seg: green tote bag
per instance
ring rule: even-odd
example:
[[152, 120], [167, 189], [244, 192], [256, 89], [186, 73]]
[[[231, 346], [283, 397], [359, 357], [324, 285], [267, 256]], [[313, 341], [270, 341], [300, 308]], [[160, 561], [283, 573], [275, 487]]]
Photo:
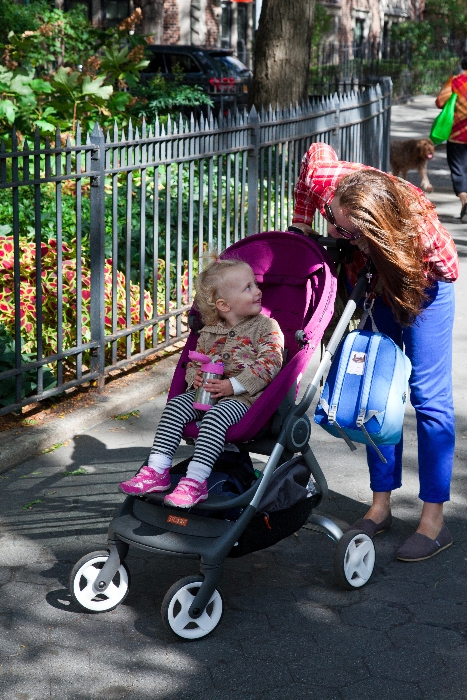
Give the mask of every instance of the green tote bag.
[[431, 130], [430, 137], [434, 144], [440, 144], [449, 139], [454, 121], [454, 114], [457, 97], [457, 93], [452, 93], [449, 99], [438, 116], [434, 119]]

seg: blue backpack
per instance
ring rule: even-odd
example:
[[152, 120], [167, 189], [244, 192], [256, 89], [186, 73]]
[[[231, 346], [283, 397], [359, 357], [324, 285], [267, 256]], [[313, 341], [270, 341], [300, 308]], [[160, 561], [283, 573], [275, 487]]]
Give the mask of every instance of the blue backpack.
[[376, 445], [397, 444], [401, 439], [407, 392], [407, 385], [411, 370], [410, 360], [394, 342], [391, 338], [378, 332], [356, 330], [349, 333], [340, 345], [334, 358], [313, 419], [333, 436], [343, 438], [352, 450], [357, 449], [352, 441], [371, 445], [375, 448], [383, 462], [387, 462]]

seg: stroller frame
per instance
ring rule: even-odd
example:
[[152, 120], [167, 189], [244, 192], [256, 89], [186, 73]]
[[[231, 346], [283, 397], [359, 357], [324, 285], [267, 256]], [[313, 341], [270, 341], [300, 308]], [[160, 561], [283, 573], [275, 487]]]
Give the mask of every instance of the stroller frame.
[[[365, 271], [360, 277], [326, 348], [318, 369], [299, 403], [293, 405], [283, 422], [277, 439], [261, 438], [247, 443], [248, 450], [269, 457], [261, 475], [245, 493], [230, 499], [212, 495], [202, 505], [203, 511], [217, 511], [239, 507], [244, 508], [238, 519], [229, 521], [206, 517], [172, 507], [154, 507], [155, 502], [163, 505], [164, 494], [154, 493], [142, 497], [128, 496], [110, 523], [108, 534], [108, 552], [95, 552], [85, 556], [77, 562], [70, 575], [70, 588], [73, 600], [88, 611], [99, 612], [114, 609], [127, 595], [129, 583], [129, 573], [124, 562], [130, 545], [153, 552], [163, 552], [200, 559], [200, 577], [182, 579], [169, 590], [162, 606], [163, 621], [178, 637], [197, 640], [210, 634], [220, 621], [222, 613], [222, 599], [217, 589], [225, 559], [257, 511], [262, 497], [276, 468], [297, 454], [301, 454], [312, 474], [317, 488], [317, 505], [326, 499], [328, 492], [327, 482], [309, 443], [311, 424], [307, 412], [357, 306], [372, 276]], [[318, 526], [338, 545], [335, 557], [335, 572], [340, 584], [349, 589], [354, 589], [363, 585], [370, 579], [374, 565], [374, 549], [372, 541], [363, 533], [353, 530], [344, 534], [337, 524], [330, 519], [312, 512], [307, 521]], [[193, 623], [192, 629], [178, 629], [173, 623], [173, 608], [176, 601], [184, 607], [183, 618]], [[207, 607], [219, 599], [215, 613], [206, 614]], [[319, 242], [331, 247], [333, 242], [321, 237]], [[79, 583], [82, 576], [86, 582], [84, 595]], [[196, 593], [185, 594], [191, 583]]]

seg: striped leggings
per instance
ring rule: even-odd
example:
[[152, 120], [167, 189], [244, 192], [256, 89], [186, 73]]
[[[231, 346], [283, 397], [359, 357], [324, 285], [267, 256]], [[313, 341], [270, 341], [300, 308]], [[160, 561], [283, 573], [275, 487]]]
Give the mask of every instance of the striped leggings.
[[172, 459], [180, 443], [184, 427], [193, 420], [202, 420], [192, 460], [212, 469], [217, 459], [223, 450], [226, 433], [229, 427], [239, 422], [248, 410], [246, 405], [234, 399], [222, 400], [207, 411], [201, 411], [193, 408], [194, 389], [171, 399], [166, 405], [157, 429], [151, 453], [165, 455]]

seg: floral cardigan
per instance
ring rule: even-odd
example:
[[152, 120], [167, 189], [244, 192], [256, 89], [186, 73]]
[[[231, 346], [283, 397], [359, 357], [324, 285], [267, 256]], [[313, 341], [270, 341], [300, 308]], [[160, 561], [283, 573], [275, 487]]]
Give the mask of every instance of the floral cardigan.
[[[217, 325], [205, 326], [200, 332], [196, 350], [210, 357], [212, 362], [224, 362], [224, 378], [235, 377], [247, 391], [222, 400], [228, 400], [233, 398], [249, 406], [253, 404], [272, 380], [280, 371], [283, 359], [284, 338], [278, 322], [260, 313], [259, 315], [245, 318], [232, 328], [228, 329], [220, 321]], [[199, 363], [188, 362], [186, 372], [186, 380], [191, 389]]]

